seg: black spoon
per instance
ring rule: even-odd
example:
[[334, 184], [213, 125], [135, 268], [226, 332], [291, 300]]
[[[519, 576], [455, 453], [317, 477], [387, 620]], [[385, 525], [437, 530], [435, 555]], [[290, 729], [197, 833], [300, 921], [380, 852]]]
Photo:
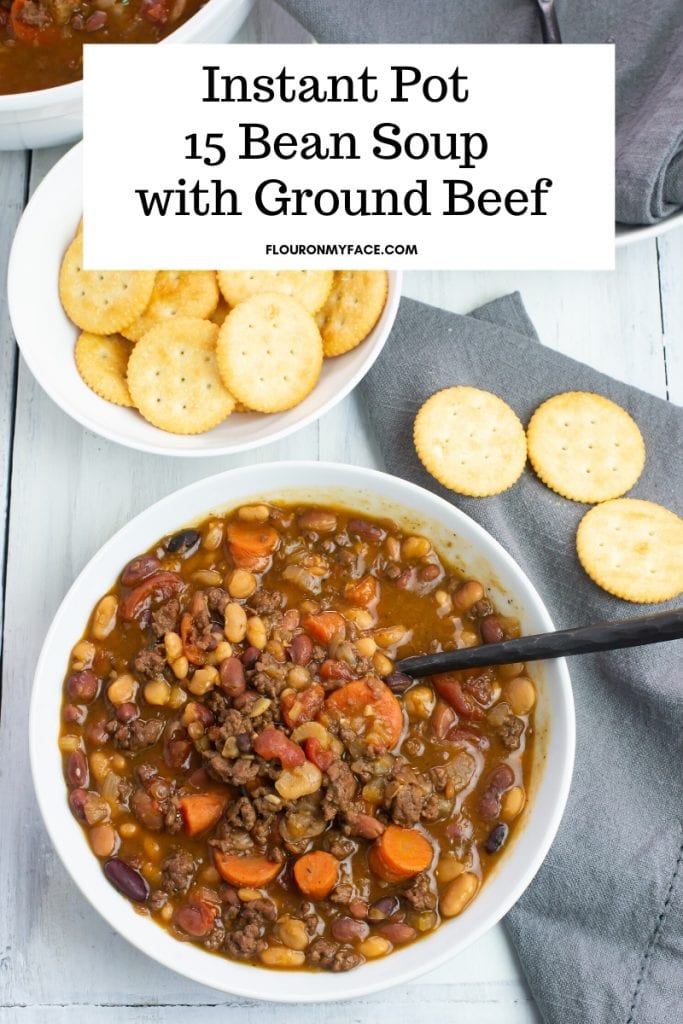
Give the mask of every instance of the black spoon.
[[543, 43], [562, 43], [560, 29], [555, 8], [555, 0], [536, 0], [541, 26]]
[[505, 640], [501, 642], [407, 658], [396, 663], [395, 670], [415, 678], [457, 670], [591, 653], [645, 645], [683, 638], [683, 608], [640, 617]]

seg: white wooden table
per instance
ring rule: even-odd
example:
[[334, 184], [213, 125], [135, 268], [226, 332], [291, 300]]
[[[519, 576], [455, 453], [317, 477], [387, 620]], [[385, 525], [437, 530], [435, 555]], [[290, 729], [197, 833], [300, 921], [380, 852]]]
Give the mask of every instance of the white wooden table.
[[[0, 610], [4, 601], [0, 754], [0, 1022], [119, 1024], [187, 1021], [201, 1015], [206, 1024], [230, 1019], [235, 1024], [256, 1024], [267, 1013], [283, 1024], [317, 1024], [323, 1013], [327, 1024], [425, 1024], [435, 1020], [482, 1024], [526, 1024], [540, 1020], [502, 927], [498, 927], [450, 964], [418, 981], [363, 1000], [326, 1007], [268, 1007], [229, 997], [189, 982], [156, 965], [119, 938], [83, 899], [54, 855], [40, 820], [29, 776], [27, 744], [27, 703], [36, 659], [51, 618], [74, 577], [103, 542], [131, 516], [165, 494], [200, 477], [245, 463], [290, 458], [318, 458], [381, 467], [381, 458], [361, 429], [356, 400], [353, 395], [317, 423], [284, 441], [240, 457], [190, 461], [157, 458], [128, 451], [85, 432], [47, 399], [18, 356], [7, 318], [4, 284], [9, 243], [27, 197], [62, 152], [46, 151], [31, 154], [0, 154], [0, 497], [5, 524], [0, 552]], [[620, 251], [615, 274], [489, 273], [406, 274], [405, 294], [461, 313], [512, 289], [519, 289], [544, 343], [674, 402], [683, 403], [683, 231]], [[303, 38], [301, 31], [264, 0], [242, 32], [243, 40], [280, 41]], [[55, 685], [59, 685], [63, 667], [55, 665]]]

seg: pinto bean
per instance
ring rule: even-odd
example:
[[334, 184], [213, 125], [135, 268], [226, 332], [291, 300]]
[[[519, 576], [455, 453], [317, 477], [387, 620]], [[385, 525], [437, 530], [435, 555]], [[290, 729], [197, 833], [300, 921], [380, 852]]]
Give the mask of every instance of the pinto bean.
[[385, 826], [376, 818], [371, 815], [363, 813], [359, 813], [354, 817], [353, 826], [353, 834], [372, 841], [378, 838], [385, 830]]
[[432, 713], [431, 720], [431, 726], [432, 732], [435, 738], [441, 740], [445, 739], [449, 731], [457, 722], [457, 716], [453, 708], [448, 705], [444, 701], [438, 700]]
[[121, 583], [127, 587], [131, 587], [142, 581], [158, 571], [161, 567], [159, 559], [151, 555], [142, 555], [130, 561], [121, 574]]
[[106, 719], [101, 719], [88, 723], [85, 728], [85, 736], [88, 742], [94, 746], [102, 746], [108, 741], [109, 735], [106, 730]]
[[89, 773], [88, 764], [84, 753], [80, 750], [73, 750], [66, 760], [65, 773], [67, 781], [71, 786], [81, 788], [87, 787], [89, 780]]
[[69, 795], [69, 805], [74, 816], [80, 820], [85, 820], [85, 812], [84, 808], [88, 793], [84, 788], [74, 788]]
[[360, 941], [366, 938], [369, 933], [369, 927], [363, 920], [355, 920], [349, 917], [342, 917], [334, 920], [331, 926], [331, 934], [337, 941], [349, 943]]
[[120, 704], [116, 708], [116, 716], [117, 720], [125, 724], [139, 717], [139, 709], [136, 703], [131, 701]]
[[149, 888], [147, 883], [141, 874], [120, 858], [111, 858], [105, 864], [103, 870], [109, 882], [125, 896], [136, 902], [145, 902], [148, 896]]
[[232, 656], [222, 661], [219, 667], [219, 686], [221, 690], [231, 697], [241, 694], [246, 690], [245, 667], [243, 663], [239, 658]]
[[377, 930], [394, 945], [401, 944], [410, 941], [416, 936], [417, 930], [406, 923], [400, 922], [394, 922], [379, 926]]
[[89, 668], [81, 671], [73, 673], [68, 679], [66, 687], [69, 700], [79, 703], [89, 703], [93, 701], [97, 694], [99, 683], [97, 676]]
[[319, 534], [327, 534], [334, 533], [337, 529], [337, 518], [335, 514], [327, 510], [319, 509], [308, 509], [298, 517], [298, 525], [303, 530], [315, 532]]
[[311, 638], [304, 633], [297, 635], [293, 638], [288, 651], [291, 661], [295, 664], [301, 666], [305, 666], [310, 662], [313, 652], [313, 644]]
[[87, 709], [84, 705], [68, 704], [64, 706], [62, 716], [64, 721], [68, 723], [83, 724], [87, 717]]
[[478, 807], [481, 817], [487, 820], [493, 820], [500, 814], [501, 795], [514, 784], [514, 774], [510, 766], [506, 764], [500, 764], [492, 771], [487, 780], [485, 788], [479, 798]]
[[386, 531], [376, 525], [359, 518], [353, 518], [349, 520], [347, 528], [348, 532], [365, 540], [377, 543], [382, 541], [386, 535]]

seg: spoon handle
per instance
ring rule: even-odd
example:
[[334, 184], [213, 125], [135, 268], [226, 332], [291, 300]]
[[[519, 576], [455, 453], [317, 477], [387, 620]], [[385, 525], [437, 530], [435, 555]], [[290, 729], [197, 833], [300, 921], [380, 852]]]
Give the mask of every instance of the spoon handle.
[[555, 0], [536, 0], [541, 24], [542, 37], [544, 43], [562, 43], [560, 29], [555, 8]]
[[645, 645], [683, 638], [683, 608], [630, 619], [516, 638], [481, 646], [419, 656], [403, 659], [396, 664], [396, 669], [416, 678], [448, 671], [585, 654]]

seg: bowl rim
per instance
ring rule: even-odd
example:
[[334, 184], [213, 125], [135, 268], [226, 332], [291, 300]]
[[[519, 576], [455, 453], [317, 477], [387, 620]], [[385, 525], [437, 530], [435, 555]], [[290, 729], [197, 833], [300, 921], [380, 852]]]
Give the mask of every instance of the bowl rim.
[[[101, 907], [98, 893], [92, 893], [78, 871], [79, 855], [72, 857], [67, 836], [60, 827], [60, 820], [67, 812], [66, 795], [61, 809], [49, 802], [42, 778], [49, 765], [38, 749], [41, 713], [40, 698], [51, 677], [49, 662], [52, 646], [79, 588], [113, 549], [125, 548], [140, 527], [150, 533], [163, 510], [205, 489], [230, 497], [218, 499], [214, 508], [229, 507], [261, 490], [264, 495], [291, 490], [332, 492], [336, 487], [384, 496], [386, 483], [394, 490], [390, 501], [410, 513], [412, 496], [418, 508], [422, 498], [432, 505], [428, 515], [447, 524], [456, 535], [462, 529], [475, 550], [493, 566], [502, 566], [512, 574], [531, 612], [551, 630], [554, 626], [545, 604], [522, 568], [491, 534], [454, 505], [425, 488], [378, 470], [338, 463], [301, 460], [255, 464], [231, 469], [199, 480], [170, 493], [135, 516], [110, 537], [87, 562], [63, 598], [47, 632], [35, 670], [29, 710], [29, 751], [32, 781], [41, 816], [53, 846], [70, 877], [90, 905], [125, 940], [163, 966], [192, 981], [236, 996], [279, 1003], [306, 1003], [340, 1001], [364, 996], [411, 980], [443, 964], [469, 946], [498, 923], [522, 895], [539, 870], [557, 833], [569, 794], [575, 755], [575, 710], [570, 678], [565, 658], [553, 662], [564, 728], [560, 741], [563, 760], [556, 766], [559, 774], [550, 812], [540, 821], [532, 855], [520, 866], [517, 878], [499, 902], [450, 947], [433, 954], [428, 936], [414, 947], [424, 952], [418, 963], [403, 969], [396, 963], [403, 951], [395, 951], [389, 959], [399, 968], [389, 977], [372, 977], [372, 963], [359, 973], [360, 982], [346, 975], [325, 977], [330, 991], [277, 991], [262, 985], [264, 968], [247, 968], [254, 974], [251, 984], [247, 973], [242, 977], [245, 965], [228, 961], [228, 974], [237, 966], [235, 981], [211, 976], [209, 961], [224, 962], [203, 949], [200, 965], [169, 962], [164, 955], [163, 940], [158, 944], [133, 936], [129, 923], [135, 915], [118, 917]], [[327, 474], [335, 483], [297, 483], [300, 474]], [[290, 981], [311, 976], [306, 971], [280, 971], [277, 975]], [[187, 522], [211, 511], [210, 507], [202, 513], [189, 512]], [[288, 483], [272, 483], [279, 472]], [[263, 484], [253, 486], [249, 480], [255, 475]], [[342, 983], [331, 980], [335, 977], [344, 979], [342, 991], [335, 991]], [[444, 930], [439, 926], [433, 938]]]
[[[77, 100], [82, 91], [83, 79], [81, 78], [76, 81], [42, 89], [0, 95], [0, 115], [7, 113], [20, 113], [39, 106], [51, 107], [55, 105], [72, 103]], [[213, 11], [221, 7], [239, 7], [247, 3], [251, 4], [254, 0], [206, 0], [203, 6], [171, 33], [158, 41], [162, 44], [169, 42], [176, 44], [185, 41], [186, 27], [192, 23], [193, 31], [197, 24], [202, 24], [208, 20], [207, 11]]]
[[[387, 342], [393, 328], [402, 294], [402, 270], [387, 270], [388, 287], [385, 305], [376, 324], [370, 334], [354, 352], [365, 352], [357, 367], [328, 398], [294, 421], [272, 429], [265, 437], [261, 432], [246, 440], [228, 441], [206, 448], [202, 446], [202, 435], [177, 435], [155, 428], [154, 435], [167, 438], [182, 437], [195, 440], [195, 447], [171, 448], [172, 440], [165, 444], [143, 437], [123, 436], [118, 429], [70, 404], [56, 386], [56, 381], [42, 371], [38, 354], [22, 343], [23, 323], [26, 317], [25, 281], [26, 267], [35, 229], [32, 212], [54, 188], [55, 177], [82, 159], [82, 140], [70, 148], [50, 170], [37, 187], [23, 212], [13, 238], [8, 261], [6, 292], [10, 319], [21, 354], [33, 377], [49, 397], [66, 415], [86, 429], [98, 436], [129, 449], [169, 458], [202, 459], [237, 454], [278, 442], [314, 423], [336, 406], [354, 390], [376, 361]], [[74, 325], [74, 339], [79, 331]]]

